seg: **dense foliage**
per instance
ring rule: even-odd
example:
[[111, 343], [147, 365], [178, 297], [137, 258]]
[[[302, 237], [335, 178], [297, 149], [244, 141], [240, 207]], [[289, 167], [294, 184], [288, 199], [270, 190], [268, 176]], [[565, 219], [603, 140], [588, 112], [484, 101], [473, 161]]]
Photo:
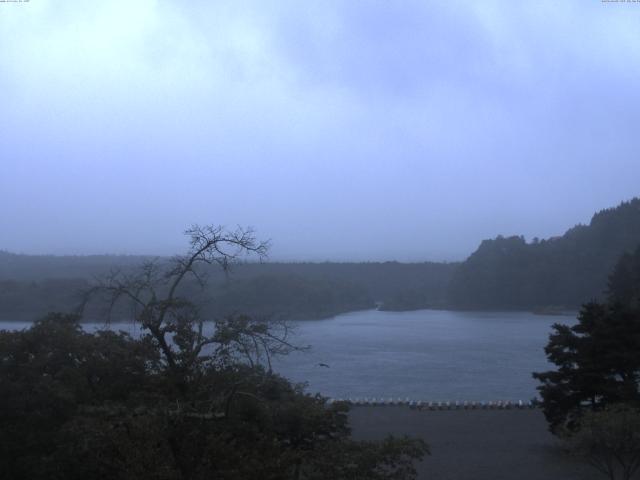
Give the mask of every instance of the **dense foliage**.
[[569, 230], [561, 237], [527, 243], [523, 237], [499, 237], [494, 240], [483, 241], [480, 246], [455, 272], [449, 287], [449, 299], [451, 304], [459, 307], [488, 309], [492, 308], [533, 309], [542, 307], [575, 308], [590, 299], [598, 299], [605, 290], [607, 277], [620, 255], [633, 250], [640, 242], [640, 199], [636, 198], [615, 208], [603, 210], [595, 214], [588, 226], [580, 225]]
[[322, 397], [305, 394], [301, 388], [260, 367], [239, 363], [233, 354], [242, 334], [261, 328], [241, 318], [220, 323], [214, 351], [194, 363], [183, 362], [180, 376], [169, 366], [150, 335], [135, 340], [126, 334], [107, 331], [88, 333], [81, 330], [76, 317], [52, 314], [23, 332], [0, 332], [0, 478], [9, 480], [138, 479], [342, 479], [393, 479], [412, 478], [412, 461], [426, 453], [424, 444], [417, 440], [390, 438], [378, 444], [350, 440], [345, 405], [328, 405]]
[[553, 431], [563, 428], [576, 428], [584, 411], [599, 410], [613, 404], [640, 405], [640, 280], [640, 246], [634, 253], [622, 256], [610, 277], [608, 301], [604, 303], [591, 302], [584, 305], [574, 326], [555, 324], [547, 346], [545, 350], [550, 361], [557, 366], [556, 370], [533, 374], [542, 383], [539, 390], [543, 400], [544, 413]]
[[182, 288], [190, 278], [206, 292], [207, 278], [202, 266], [218, 266], [227, 271], [230, 264], [248, 253], [263, 257], [268, 244], [256, 241], [251, 230], [227, 231], [221, 227], [195, 225], [186, 232], [190, 239], [189, 252], [164, 263], [150, 261], [125, 272], [115, 271], [102, 278], [85, 291], [83, 304], [102, 303], [112, 310], [122, 304], [141, 331], [139, 339], [111, 331], [83, 332], [77, 316], [52, 314], [25, 331], [0, 333], [0, 441], [1, 479], [164, 479], [169, 480], [230, 479], [410, 479], [415, 475], [412, 462], [426, 454], [426, 445], [420, 440], [389, 438], [379, 444], [351, 441], [344, 404], [328, 405], [323, 397], [305, 394], [301, 386], [292, 385], [270, 369], [273, 355], [285, 355], [298, 347], [289, 343], [286, 323], [257, 321], [245, 315], [219, 317], [206, 323], [202, 308]]
[[215, 300], [208, 312], [215, 316], [225, 316], [239, 311], [258, 317], [297, 319], [301, 320], [306, 319], [327, 318], [344, 312], [371, 309], [375, 302], [364, 288], [348, 282], [318, 278], [308, 278], [292, 275], [263, 275], [222, 283], [214, 290]]
[[[377, 304], [383, 304], [386, 309], [401, 310], [444, 305], [447, 285], [456, 264], [423, 263], [407, 264], [394, 262], [376, 263], [247, 263], [235, 264], [231, 277], [227, 278], [218, 270], [204, 267], [209, 278], [206, 296], [216, 300], [204, 306], [211, 317], [241, 312], [263, 317], [267, 316], [295, 319], [308, 319], [323, 318], [350, 311], [373, 308]], [[106, 256], [71, 257], [34, 256], [18, 255], [0, 252], [0, 320], [33, 320], [51, 311], [73, 312], [80, 299], [76, 292], [87, 288], [93, 278], [115, 269], [122, 272], [135, 271], [135, 266], [153, 258]], [[201, 295], [200, 287], [194, 280], [183, 284], [183, 294]], [[95, 312], [86, 312], [85, 318], [95, 317]], [[158, 259], [161, 264], [169, 259]]]
[[88, 281], [81, 279], [54, 278], [37, 281], [0, 280], [0, 320], [23, 321], [32, 321], [52, 311], [61, 312], [71, 312], [76, 309], [80, 301], [79, 292], [88, 287]]

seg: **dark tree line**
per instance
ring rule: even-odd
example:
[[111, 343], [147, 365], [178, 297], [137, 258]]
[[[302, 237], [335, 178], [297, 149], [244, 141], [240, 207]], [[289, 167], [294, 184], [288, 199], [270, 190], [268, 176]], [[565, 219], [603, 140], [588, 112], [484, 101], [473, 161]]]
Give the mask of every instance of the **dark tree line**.
[[[381, 302], [388, 309], [401, 310], [434, 306], [441, 307], [445, 304], [446, 288], [455, 264], [424, 263], [406, 264], [394, 262], [375, 263], [273, 263], [241, 262], [234, 266], [234, 274], [228, 278], [217, 269], [201, 266], [208, 276], [207, 298], [214, 298], [216, 302], [207, 302], [203, 307], [211, 317], [246, 311], [257, 316], [273, 316], [292, 319], [310, 319], [325, 318], [344, 312], [373, 308]], [[79, 300], [77, 292], [87, 287], [93, 278], [115, 269], [123, 273], [135, 271], [134, 263], [154, 262], [161, 264], [168, 262], [166, 258], [155, 259], [148, 257], [34, 257], [0, 252], [0, 320], [32, 320], [51, 311], [73, 312]], [[188, 279], [182, 286], [184, 293], [196, 297], [202, 293], [197, 281]], [[90, 319], [94, 312], [88, 311], [85, 319]]]
[[555, 323], [545, 351], [550, 360], [558, 369], [534, 374], [541, 383], [539, 390], [543, 400], [544, 411], [552, 430], [566, 428], [570, 430], [579, 425], [581, 417], [585, 411], [599, 410], [609, 405], [617, 404], [640, 405], [640, 246], [633, 254], [627, 254], [621, 257], [610, 277], [608, 299], [604, 303], [592, 302], [584, 304], [578, 318], [578, 323], [572, 326]]
[[483, 308], [532, 309], [548, 307], [575, 308], [590, 299], [601, 299], [606, 288], [607, 277], [620, 255], [633, 250], [640, 242], [640, 199], [635, 198], [614, 208], [601, 211], [595, 214], [588, 226], [580, 225], [569, 230], [561, 237], [527, 243], [523, 237], [499, 237], [494, 240], [483, 241], [477, 250], [455, 270], [449, 287], [449, 303], [455, 306], [466, 308]]
[[630, 479], [640, 467], [640, 245], [633, 254], [625, 254], [619, 260], [609, 278], [607, 301], [601, 303], [591, 302], [584, 304], [574, 327], [555, 323], [545, 351], [549, 360], [556, 366], [556, 370], [534, 373], [534, 377], [541, 382], [539, 389], [542, 399], [543, 410], [552, 432], [564, 439], [571, 450], [586, 458], [592, 465], [611, 479]]
[[256, 241], [250, 231], [194, 227], [187, 232], [191, 240], [189, 253], [162, 264], [147, 262], [139, 268], [105, 275], [85, 292], [85, 305], [104, 304], [109, 311], [121, 307], [142, 328], [140, 338], [108, 330], [93, 333], [82, 330], [78, 316], [52, 313], [26, 330], [14, 332], [0, 331], [0, 478], [16, 480], [155, 479], [180, 480], [219, 479], [409, 479], [415, 476], [413, 462], [428, 452], [422, 440], [389, 437], [384, 442], [359, 442], [351, 439], [344, 404], [328, 404], [324, 397], [306, 394], [302, 386], [291, 384], [271, 370], [271, 358], [301, 348], [290, 343], [287, 324], [257, 321], [243, 314], [214, 319], [208, 329], [200, 306], [184, 294], [183, 285], [189, 278], [205, 288], [207, 281], [205, 265], [227, 266], [246, 253], [264, 254], [267, 246]]
[[[204, 268], [210, 278], [208, 294], [218, 300], [209, 306], [211, 315], [222, 315], [247, 310], [256, 315], [304, 319], [321, 318], [340, 313], [382, 305], [385, 310], [409, 310], [425, 308], [506, 309], [576, 309], [588, 299], [602, 299], [608, 274], [620, 255], [633, 249], [640, 241], [640, 199], [634, 199], [617, 207], [596, 213], [588, 226], [580, 225], [569, 230], [562, 237], [526, 242], [523, 237], [501, 237], [486, 241], [463, 263], [418, 263], [406, 264], [394, 262], [346, 263], [265, 263], [247, 262], [238, 264], [230, 281], [218, 270]], [[0, 250], [0, 320], [34, 319], [50, 310], [72, 311], [77, 301], [72, 294], [94, 277], [115, 268], [123, 272], [131, 271], [137, 263], [155, 260], [148, 257], [105, 256], [63, 257], [14, 255]], [[196, 281], [189, 281], [182, 288], [195, 294], [200, 290]]]

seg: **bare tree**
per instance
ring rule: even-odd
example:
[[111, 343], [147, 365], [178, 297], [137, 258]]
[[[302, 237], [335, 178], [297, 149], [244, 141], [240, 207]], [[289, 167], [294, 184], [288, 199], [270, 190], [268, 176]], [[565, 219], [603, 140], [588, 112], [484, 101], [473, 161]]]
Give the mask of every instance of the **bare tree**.
[[288, 341], [289, 326], [282, 322], [267, 322], [240, 315], [214, 320], [211, 333], [205, 332], [205, 322], [196, 303], [181, 292], [187, 279], [194, 279], [203, 290], [207, 284], [207, 268], [212, 265], [220, 267], [224, 272], [228, 272], [233, 263], [244, 257], [254, 256], [261, 260], [265, 258], [269, 247], [269, 243], [256, 240], [253, 230], [240, 228], [230, 231], [220, 226], [203, 226], [194, 225], [184, 233], [190, 238], [190, 247], [186, 254], [172, 258], [169, 262], [149, 261], [133, 272], [115, 271], [97, 281], [84, 295], [83, 309], [89, 302], [106, 301], [109, 313], [123, 301], [131, 306], [132, 320], [138, 323], [142, 331], [149, 336], [159, 349], [167, 367], [181, 378], [198, 365], [203, 365], [207, 362], [230, 363], [242, 358], [250, 365], [263, 364], [271, 371], [271, 359], [273, 355], [288, 353], [297, 348]]

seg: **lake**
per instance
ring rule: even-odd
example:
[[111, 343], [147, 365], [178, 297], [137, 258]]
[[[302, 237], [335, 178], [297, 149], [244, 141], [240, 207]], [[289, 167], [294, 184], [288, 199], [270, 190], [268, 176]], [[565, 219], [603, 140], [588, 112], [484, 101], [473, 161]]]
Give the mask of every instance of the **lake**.
[[[310, 352], [292, 354], [277, 363], [277, 369], [293, 381], [309, 381], [309, 390], [334, 397], [397, 397], [435, 401], [454, 401], [528, 400], [537, 395], [535, 382], [530, 372], [551, 369], [543, 350], [554, 322], [575, 324], [575, 317], [543, 316], [522, 312], [464, 312], [433, 310], [407, 312], [364, 311], [345, 314], [326, 320], [296, 323], [298, 343], [312, 345]], [[318, 363], [326, 363], [330, 368], [322, 367]]]
[[[552, 326], [555, 322], [574, 324], [576, 318], [567, 316], [542, 316], [524, 312], [464, 312], [437, 310], [424, 310], [408, 312], [386, 312], [373, 310], [348, 313], [324, 320], [291, 322], [296, 327], [292, 341], [300, 345], [312, 345], [307, 352], [295, 352], [274, 362], [274, 369], [295, 382], [309, 381], [309, 391], [337, 398], [360, 397], [406, 398], [430, 401], [455, 401], [529, 400], [536, 395], [536, 384], [530, 372], [550, 369], [543, 350]], [[28, 328], [29, 322], [2, 322], [0, 328], [7, 329]], [[113, 324], [111, 328], [134, 332], [134, 328], [128, 324]], [[94, 329], [104, 325], [91, 324], [88, 328]]]

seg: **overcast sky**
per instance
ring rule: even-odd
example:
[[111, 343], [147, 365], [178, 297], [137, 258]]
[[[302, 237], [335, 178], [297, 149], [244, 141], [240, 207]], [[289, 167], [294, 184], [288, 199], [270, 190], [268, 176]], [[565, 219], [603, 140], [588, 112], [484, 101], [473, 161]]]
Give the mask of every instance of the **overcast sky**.
[[185, 249], [181, 232], [192, 222], [254, 226], [259, 237], [273, 240], [272, 260], [459, 260], [470, 254], [482, 239], [514, 234], [545, 237], [561, 234], [574, 224], [588, 222], [593, 212], [640, 194], [640, 3], [605, 3], [598, 0], [554, 1], [280, 1], [60, 1], [32, 0], [27, 3], [0, 3], [0, 249], [26, 253], [128, 253], [173, 254]]

